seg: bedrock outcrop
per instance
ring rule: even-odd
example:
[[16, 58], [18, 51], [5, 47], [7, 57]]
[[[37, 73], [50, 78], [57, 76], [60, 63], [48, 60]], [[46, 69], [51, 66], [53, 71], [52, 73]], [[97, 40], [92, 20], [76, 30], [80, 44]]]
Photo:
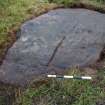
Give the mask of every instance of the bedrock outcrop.
[[17, 35], [18, 39], [8, 51], [4, 61], [0, 68], [0, 81], [6, 83], [20, 85], [24, 85], [34, 82], [32, 81], [37, 81], [48, 74], [49, 73], [50, 74], [54, 73], [58, 74], [73, 66], [78, 66], [83, 67], [88, 66], [93, 64], [99, 60], [103, 49], [105, 44], [105, 14], [101, 14], [101, 13], [85, 9], [57, 9], [49, 12], [34, 19], [30, 20], [26, 22], [21, 26], [19, 32], [18, 30]]

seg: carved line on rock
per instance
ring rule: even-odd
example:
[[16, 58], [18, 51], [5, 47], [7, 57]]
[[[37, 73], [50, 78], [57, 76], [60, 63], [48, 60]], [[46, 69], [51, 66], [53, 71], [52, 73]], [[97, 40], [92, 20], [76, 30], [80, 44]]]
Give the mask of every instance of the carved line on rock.
[[46, 66], [50, 66], [50, 65], [54, 58], [58, 50], [62, 44], [66, 37], [64, 35], [62, 38], [55, 48], [53, 53], [52, 53], [51, 57], [48, 62]]

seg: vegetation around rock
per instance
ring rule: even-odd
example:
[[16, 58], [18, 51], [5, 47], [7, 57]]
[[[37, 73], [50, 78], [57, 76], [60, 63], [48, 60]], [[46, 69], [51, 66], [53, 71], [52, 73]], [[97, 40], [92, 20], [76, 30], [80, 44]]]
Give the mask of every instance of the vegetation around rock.
[[[75, 80], [68, 80], [56, 79], [58, 80], [53, 79], [49, 80], [46, 84], [41, 85], [38, 89], [33, 88], [35, 87], [30, 87], [25, 91], [21, 97], [20, 101], [22, 105], [33, 105], [31, 104], [38, 105], [104, 105], [105, 103], [105, 91], [104, 86], [105, 78], [105, 74], [103, 74], [104, 69], [100, 71], [97, 71], [95, 75], [91, 75], [95, 78], [91, 81], [87, 81]], [[79, 70], [77, 69], [73, 69], [67, 74], [74, 75], [81, 75], [85, 74], [84, 71]]]
[[[31, 86], [20, 93], [20, 91], [15, 92], [15, 97], [17, 93], [18, 94], [15, 100], [15, 105], [105, 105], [105, 68], [103, 63], [103, 68], [98, 68], [95, 73], [94, 75], [90, 73], [89, 75], [93, 76], [93, 80], [91, 81], [83, 81], [83, 82], [75, 80], [49, 80], [40, 86]], [[48, 0], [50, 1], [44, 0], [0, 0], [0, 63], [2, 63], [2, 61], [8, 48], [13, 44], [16, 39], [16, 35], [15, 37], [16, 32], [21, 24], [28, 19], [34, 18], [35, 17], [54, 8], [61, 7], [80, 7], [85, 8], [92, 9], [105, 13], [105, 0]], [[8, 96], [11, 94], [3, 91], [6, 90], [1, 88], [0, 89], [0, 105], [8, 105], [6, 101]], [[73, 69], [67, 74], [74, 75], [83, 75], [83, 74], [87, 75], [88, 73], [84, 71]], [[83, 99], [84, 101], [85, 104], [83, 104]], [[53, 3], [48, 3], [51, 2]]]

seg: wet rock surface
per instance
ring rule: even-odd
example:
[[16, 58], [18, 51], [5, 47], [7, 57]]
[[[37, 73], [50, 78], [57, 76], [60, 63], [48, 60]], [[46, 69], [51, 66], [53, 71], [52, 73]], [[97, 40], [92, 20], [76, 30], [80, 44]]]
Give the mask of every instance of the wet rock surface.
[[77, 65], [81, 67], [83, 66], [87, 66], [93, 64], [99, 59], [100, 59], [100, 55], [104, 47], [105, 43], [105, 14], [102, 14], [97, 12], [84, 9], [56, 9], [58, 10], [53, 10], [32, 20], [26, 22], [21, 26], [20, 30], [17, 34], [18, 39], [14, 44], [9, 50], [3, 63], [0, 68], [0, 81], [6, 83], [20, 85], [25, 85], [30, 83], [30, 82], [39, 80], [44, 76], [49, 73], [60, 73], [64, 71], [68, 68], [73, 66], [77, 66]]

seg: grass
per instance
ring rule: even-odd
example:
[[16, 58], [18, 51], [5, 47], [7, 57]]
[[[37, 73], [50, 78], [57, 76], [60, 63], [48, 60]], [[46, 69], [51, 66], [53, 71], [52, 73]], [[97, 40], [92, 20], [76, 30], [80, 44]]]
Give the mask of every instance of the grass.
[[65, 5], [63, 6], [68, 7], [77, 8], [75, 7], [79, 8], [83, 8], [95, 10], [100, 12], [104, 12], [105, 14], [105, 1], [103, 0], [49, 0], [55, 3]]
[[48, 1], [57, 3], [68, 4], [72, 3], [85, 2], [89, 2], [87, 3], [92, 2], [99, 4], [100, 2], [100, 4], [105, 3], [105, 0], [58, 0], [60, 1], [56, 0], [50, 0]]
[[[47, 84], [45, 84], [41, 85], [38, 89], [36, 89], [33, 87], [28, 88], [23, 94], [20, 101], [17, 105], [21, 103], [21, 105], [34, 105], [32, 104], [39, 105], [104, 105], [105, 103], [105, 91], [104, 86], [105, 88], [105, 69], [104, 69], [100, 71], [97, 71], [96, 75], [95, 75], [93, 80], [92, 81], [70, 80], [65, 80], [59, 79], [57, 80], [53, 79], [49, 80]], [[76, 69], [72, 69], [74, 70], [69, 70], [71, 71], [67, 74], [74, 75], [82, 75], [85, 73], [82, 71], [80, 71]]]
[[[104, 105], [105, 103], [105, 83], [105, 69], [100, 69], [102, 70], [97, 71], [93, 80], [92, 81], [88, 81], [68, 80], [52, 80], [54, 79], [49, 80], [46, 84], [44, 84], [37, 88], [31, 86], [29, 88], [22, 92], [22, 95], [17, 98], [16, 105], [32, 105], [33, 103], [37, 105], [83, 105], [83, 98], [84, 100], [84, 105], [100, 105], [100, 104]], [[41, 14], [62, 4], [66, 7], [78, 7], [82, 6], [80, 4], [82, 3], [82, 5], [84, 8], [88, 8], [98, 10], [105, 13], [105, 1], [103, 0], [53, 0], [54, 3], [55, 4], [52, 3], [51, 4], [46, 0], [43, 1], [45, 2], [42, 2], [38, 0], [0, 0], [0, 63], [2, 61], [7, 50], [12, 44], [16, 39], [16, 32], [21, 24], [28, 19], [35, 17]], [[67, 74], [73, 75], [82, 75], [84, 72], [77, 70], [69, 70], [71, 71]], [[4, 100], [5, 100], [4, 96], [0, 96], [0, 105], [5, 105]], [[59, 4], [57, 6], [55, 3]], [[48, 0], [51, 1], [53, 1], [52, 0]], [[83, 5], [84, 3], [84, 7]]]
[[[2, 103], [2, 105], [5, 105], [5, 97], [2, 96], [0, 96], [0, 103]], [[1, 104], [0, 105], [1, 105]]]

